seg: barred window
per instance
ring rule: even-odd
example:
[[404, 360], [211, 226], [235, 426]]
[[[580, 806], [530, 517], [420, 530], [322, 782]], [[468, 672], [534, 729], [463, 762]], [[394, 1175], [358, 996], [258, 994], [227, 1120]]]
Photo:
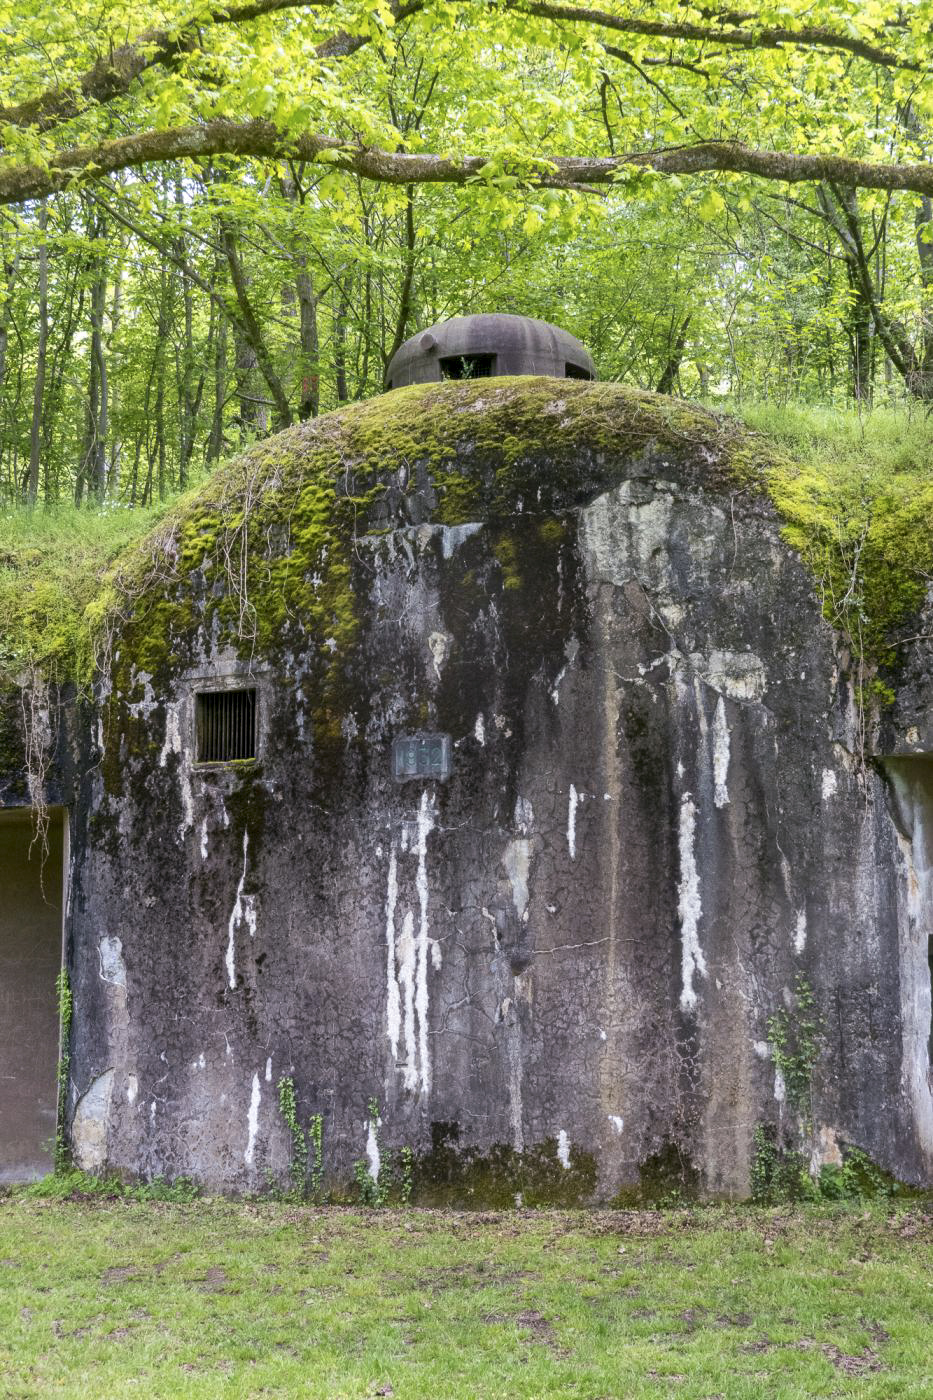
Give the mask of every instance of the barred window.
[[219, 763], [254, 759], [256, 755], [256, 689], [250, 688], [198, 692], [195, 697], [196, 761], [200, 763]]

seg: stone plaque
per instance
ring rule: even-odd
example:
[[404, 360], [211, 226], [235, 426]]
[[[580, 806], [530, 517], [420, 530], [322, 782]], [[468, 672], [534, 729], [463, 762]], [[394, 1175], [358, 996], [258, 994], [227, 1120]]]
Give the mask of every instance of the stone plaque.
[[395, 780], [425, 779], [446, 780], [452, 772], [452, 748], [450, 735], [445, 734], [420, 734], [397, 737], [392, 743], [392, 775]]

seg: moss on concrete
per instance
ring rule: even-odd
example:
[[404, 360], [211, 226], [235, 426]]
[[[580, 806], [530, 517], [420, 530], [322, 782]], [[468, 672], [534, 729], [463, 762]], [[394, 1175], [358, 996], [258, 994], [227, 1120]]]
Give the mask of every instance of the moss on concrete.
[[[361, 625], [352, 580], [357, 541], [366, 534], [428, 519], [449, 525], [566, 508], [619, 480], [621, 464], [643, 453], [675, 453], [686, 462], [701, 444], [700, 464], [708, 477], [728, 476], [730, 455], [742, 436], [729, 421], [675, 400], [619, 387], [536, 377], [412, 386], [293, 428], [251, 450], [219, 472], [120, 562], [88, 616], [96, 628], [121, 618], [119, 669], [128, 684], [129, 666], [152, 675], [177, 662], [191, 628], [204, 624], [245, 655], [272, 652], [292, 634], [311, 638], [320, 655], [326, 685], [336, 686], [341, 655], [356, 639]], [[497, 547], [508, 587], [519, 587], [522, 576], [506, 537]]]
[[516, 1205], [572, 1207], [589, 1203], [596, 1189], [598, 1173], [594, 1156], [571, 1144], [564, 1162], [560, 1159], [557, 1139], [547, 1139], [529, 1146], [521, 1153], [507, 1143], [494, 1144], [486, 1153], [459, 1146], [459, 1125], [451, 1123], [433, 1123], [431, 1151], [419, 1154], [414, 1160], [413, 1199], [420, 1205], [489, 1208], [510, 1208]]
[[[659, 475], [674, 461], [681, 479], [714, 491], [765, 493], [786, 522], [785, 537], [803, 556], [819, 583], [827, 617], [849, 633], [859, 654], [877, 663], [891, 662], [898, 626], [917, 608], [933, 565], [933, 472], [923, 463], [894, 473], [798, 462], [767, 435], [745, 429], [733, 419], [678, 400], [614, 385], [527, 377], [410, 386], [295, 427], [241, 455], [180, 501], [143, 541], [129, 546], [101, 582], [102, 569], [140, 523], [106, 526], [94, 548], [81, 553], [80, 567], [55, 565], [62, 549], [31, 548], [27, 538], [0, 560], [0, 681], [12, 685], [25, 665], [38, 665], [50, 679], [90, 679], [96, 654], [111, 656], [116, 690], [128, 699], [141, 672], [157, 678], [186, 663], [200, 628], [246, 657], [311, 639], [320, 706], [316, 721], [325, 730], [339, 730], [343, 666], [362, 625], [353, 580], [363, 536], [429, 520], [452, 525], [482, 519], [503, 525], [519, 513], [539, 515], [542, 531], [562, 528], [552, 517], [610, 487], [641, 460], [645, 476]], [[500, 532], [495, 550], [508, 588], [522, 587], [521, 562], [507, 533]]]

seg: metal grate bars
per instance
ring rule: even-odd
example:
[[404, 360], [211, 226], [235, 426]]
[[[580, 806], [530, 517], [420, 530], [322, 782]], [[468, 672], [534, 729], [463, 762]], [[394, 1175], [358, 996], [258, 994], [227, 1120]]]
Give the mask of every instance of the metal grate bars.
[[196, 696], [196, 754], [198, 763], [214, 763], [253, 759], [256, 755], [256, 690], [243, 689], [199, 692]]

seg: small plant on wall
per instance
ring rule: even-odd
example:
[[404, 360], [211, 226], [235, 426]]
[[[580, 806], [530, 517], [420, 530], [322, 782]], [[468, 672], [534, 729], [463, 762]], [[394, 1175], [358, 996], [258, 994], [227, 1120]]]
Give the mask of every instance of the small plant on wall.
[[279, 1107], [290, 1135], [292, 1148], [289, 1175], [291, 1183], [290, 1197], [295, 1200], [309, 1199], [317, 1205], [323, 1201], [323, 1116], [319, 1113], [312, 1114], [306, 1131], [302, 1126], [298, 1116], [294, 1080], [288, 1075], [279, 1080], [277, 1086]]
[[71, 1169], [71, 1157], [66, 1135], [67, 1096], [70, 1073], [70, 1037], [73, 1015], [73, 998], [67, 970], [62, 968], [56, 980], [56, 990], [60, 1031], [60, 1050], [57, 1079], [57, 1109], [54, 1163], [56, 1175], [66, 1173]]
[[368, 1104], [368, 1117], [367, 1158], [358, 1159], [354, 1166], [354, 1175], [360, 1204], [372, 1208], [382, 1208], [391, 1202], [407, 1205], [411, 1200], [414, 1181], [414, 1153], [408, 1145], [395, 1151], [381, 1146], [378, 1134], [382, 1123], [379, 1101], [371, 1097]]
[[783, 1081], [788, 1105], [798, 1116], [802, 1133], [808, 1137], [812, 1130], [812, 1076], [822, 1047], [823, 1037], [823, 1019], [817, 1007], [812, 987], [804, 974], [798, 974], [795, 983], [792, 1009], [783, 1008], [768, 1019], [768, 1035], [774, 1064]]

